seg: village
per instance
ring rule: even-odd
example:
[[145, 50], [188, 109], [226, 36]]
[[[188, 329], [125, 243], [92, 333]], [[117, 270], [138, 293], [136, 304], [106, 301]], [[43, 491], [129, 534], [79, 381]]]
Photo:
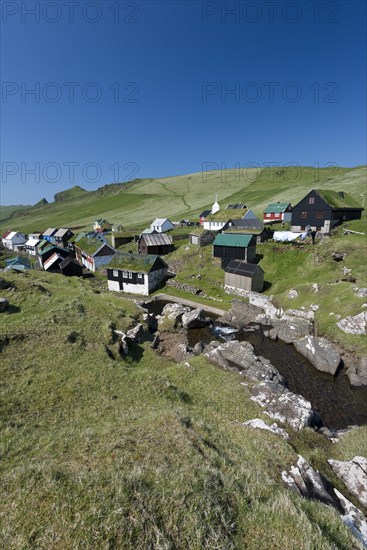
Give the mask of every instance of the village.
[[[314, 242], [330, 234], [333, 229], [345, 221], [361, 219], [363, 209], [348, 193], [320, 189], [311, 191], [294, 206], [288, 201], [267, 204], [261, 220], [255, 215], [252, 208], [244, 203], [220, 205], [216, 197], [211, 209], [203, 210], [196, 219], [184, 219], [177, 222], [164, 217], [156, 218], [149, 227], [140, 232], [126, 227], [121, 223], [112, 224], [105, 219], [97, 219], [90, 230], [75, 234], [71, 228], [47, 228], [43, 231], [35, 231], [27, 235], [10, 229], [2, 237], [3, 248], [18, 254], [5, 259], [5, 270], [27, 271], [33, 268], [69, 276], [81, 277], [97, 273], [105, 278], [109, 290], [136, 295], [147, 296], [161, 288], [177, 274], [166, 259], [183, 243], [187, 242], [200, 249], [210, 249], [209, 261], [222, 269], [225, 293], [246, 298], [250, 292], [263, 292], [265, 284], [265, 274], [256, 248], [258, 244], [268, 241], [297, 244], [305, 240]], [[200, 273], [192, 273], [193, 277], [201, 277]]]

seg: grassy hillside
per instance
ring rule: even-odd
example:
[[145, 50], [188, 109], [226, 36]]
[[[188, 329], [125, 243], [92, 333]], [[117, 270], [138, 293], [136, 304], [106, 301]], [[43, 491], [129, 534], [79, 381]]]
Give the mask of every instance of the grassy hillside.
[[19, 211], [24, 210], [31, 208], [29, 205], [15, 205], [1, 206], [0, 204], [0, 224], [3, 223], [11, 217], [14, 213]]
[[[15, 285], [14, 291], [0, 291], [10, 302], [10, 313], [3, 314], [2, 333], [8, 340], [1, 353], [1, 471], [2, 505], [0, 515], [0, 547], [16, 549], [118, 549], [143, 548], [285, 550], [361, 548], [334, 510], [295, 496], [281, 483], [281, 471], [295, 462], [298, 451], [330, 477], [332, 473], [325, 459], [330, 457], [348, 459], [365, 453], [366, 428], [359, 428], [335, 446], [310, 430], [295, 435], [287, 442], [272, 434], [246, 428], [240, 424], [249, 418], [258, 417], [268, 420], [249, 398], [249, 390], [241, 385], [239, 375], [219, 370], [200, 357], [190, 360], [190, 367], [175, 364], [156, 355], [148, 343], [133, 348], [129, 357], [121, 358], [111, 328], [125, 330], [139, 319], [140, 314], [135, 305], [120, 297], [104, 291], [98, 291], [87, 281], [73, 280], [42, 272], [29, 272], [25, 274], [7, 273], [5, 278]], [[345, 492], [340, 482], [336, 482], [339, 489]]]
[[80, 228], [91, 227], [95, 218], [103, 217], [114, 223], [122, 223], [126, 227], [143, 227], [158, 216], [166, 216], [178, 219], [185, 217], [197, 217], [201, 210], [211, 206], [217, 192], [219, 202], [224, 206], [230, 202], [244, 202], [259, 215], [268, 202], [289, 201], [294, 204], [313, 188], [324, 188], [338, 191], [343, 190], [349, 193], [361, 204], [362, 200], [360, 195], [366, 191], [366, 167], [361, 166], [353, 169], [345, 168], [316, 169], [311, 167], [301, 167], [294, 169], [277, 167], [277, 168], [217, 171], [164, 178], [136, 180], [127, 184], [113, 184], [88, 193], [77, 187], [62, 193], [67, 199], [28, 210], [25, 215], [14, 220], [12, 224], [13, 228], [27, 232], [44, 229], [49, 226], [68, 226]]

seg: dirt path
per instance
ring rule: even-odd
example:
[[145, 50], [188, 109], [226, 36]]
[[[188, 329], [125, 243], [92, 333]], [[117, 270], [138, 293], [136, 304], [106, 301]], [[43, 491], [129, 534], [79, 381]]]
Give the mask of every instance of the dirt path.
[[200, 303], [195, 301], [173, 296], [168, 294], [163, 293], [153, 297], [152, 299], [148, 299], [145, 301], [162, 301], [162, 300], [181, 304], [189, 307], [196, 308], [200, 308], [209, 313], [221, 316], [228, 312], [221, 309], [206, 305]]

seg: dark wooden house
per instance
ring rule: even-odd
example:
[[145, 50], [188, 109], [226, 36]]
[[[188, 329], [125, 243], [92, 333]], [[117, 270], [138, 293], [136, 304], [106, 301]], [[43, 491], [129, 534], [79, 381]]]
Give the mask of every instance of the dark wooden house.
[[259, 292], [263, 290], [264, 282], [264, 270], [257, 264], [251, 264], [238, 260], [232, 260], [225, 268], [225, 289], [240, 294], [242, 290], [246, 292], [255, 291]]
[[164, 233], [160, 234], [142, 234], [139, 241], [139, 251], [141, 254], [162, 255], [170, 253], [174, 250], [174, 246], [171, 237]]
[[159, 256], [153, 255], [127, 254], [117, 253], [111, 261], [107, 269], [108, 289], [114, 291], [122, 291], [133, 294], [148, 295], [167, 279], [168, 266]]
[[52, 256], [56, 253], [58, 253], [61, 258], [63, 259], [69, 256], [70, 255], [70, 251], [57, 246], [52, 244], [42, 250], [39, 251], [37, 255], [39, 265], [44, 268], [45, 264], [49, 259]]
[[305, 231], [308, 226], [314, 231], [318, 231], [324, 234], [329, 234], [334, 227], [345, 221], [361, 218], [363, 209], [351, 195], [342, 191], [340, 192], [319, 189], [310, 191], [300, 202], [293, 207], [292, 216], [292, 231], [297, 232]]
[[78, 262], [74, 259], [70, 257], [67, 257], [60, 262], [59, 267], [61, 273], [66, 276], [73, 276], [82, 277], [83, 275], [83, 266]]
[[246, 262], [250, 262], [254, 260], [256, 256], [256, 240], [255, 236], [250, 234], [230, 233], [216, 235], [213, 245], [213, 256], [221, 259], [221, 264], [222, 268], [225, 268], [231, 260], [235, 259], [242, 260]]
[[57, 231], [54, 235], [54, 240], [57, 245], [62, 247], [66, 247], [68, 242], [74, 235], [74, 234], [70, 229], [66, 228], [61, 228], [57, 230]]

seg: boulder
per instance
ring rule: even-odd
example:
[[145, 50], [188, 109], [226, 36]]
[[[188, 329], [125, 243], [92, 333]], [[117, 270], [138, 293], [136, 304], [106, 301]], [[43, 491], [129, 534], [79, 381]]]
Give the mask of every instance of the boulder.
[[127, 341], [127, 335], [123, 333], [121, 337], [120, 342], [119, 351], [120, 355], [127, 356], [129, 353], [129, 349]]
[[0, 312], [5, 312], [7, 309], [9, 305], [9, 301], [4, 298], [0, 298]]
[[192, 351], [194, 355], [199, 355], [204, 351], [205, 347], [204, 343], [201, 341], [200, 341], [193, 347]]
[[354, 535], [365, 546], [367, 546], [367, 521], [363, 513], [348, 500], [321, 474], [316, 470], [299, 454], [297, 463], [290, 468], [289, 472], [283, 471], [281, 475], [284, 483], [292, 490], [303, 497], [320, 501], [336, 509], [339, 513], [343, 522], [350, 528]]
[[356, 288], [355, 290], [355, 294], [360, 297], [367, 297], [367, 288]]
[[158, 327], [158, 322], [156, 317], [154, 313], [144, 313], [143, 316], [143, 320], [146, 324], [148, 331], [152, 333], [156, 331]]
[[9, 283], [1, 277], [0, 278], [0, 290], [3, 290], [8, 288], [9, 286], [10, 288], [10, 283]]
[[309, 311], [300, 309], [301, 310], [289, 309], [284, 312], [283, 319], [293, 320], [295, 318], [305, 319], [309, 321], [313, 321], [314, 319], [314, 311], [312, 310]]
[[250, 323], [254, 321], [258, 315], [262, 312], [262, 309], [256, 306], [249, 303], [245, 303], [238, 300], [233, 300], [231, 309], [223, 315], [220, 321], [226, 324], [229, 324], [237, 329], [242, 329]]
[[350, 334], [366, 334], [367, 320], [367, 310], [361, 313], [354, 316], [349, 316], [345, 318], [340, 320], [336, 325], [344, 332]]
[[279, 339], [287, 343], [293, 343], [303, 337], [312, 333], [313, 327], [312, 323], [305, 319], [296, 318], [288, 319], [272, 320], [270, 321], [263, 317], [259, 317], [258, 320], [264, 324], [268, 323], [271, 326], [264, 329], [264, 335], [269, 337], [274, 340]]
[[187, 344], [183, 343], [176, 344], [170, 351], [169, 355], [176, 363], [180, 363], [185, 360], [189, 355], [190, 357], [190, 351], [191, 351]]
[[127, 339], [128, 339], [137, 344], [141, 343], [145, 340], [147, 335], [144, 327], [142, 323], [137, 324], [134, 328], [129, 330], [126, 335]]
[[355, 360], [354, 364], [347, 369], [346, 374], [348, 376], [349, 380], [351, 386], [367, 386], [367, 357], [363, 356]]
[[356, 456], [350, 461], [341, 461], [329, 459], [328, 462], [338, 477], [343, 481], [350, 493], [356, 497], [360, 504], [367, 508], [367, 458]]
[[221, 343], [214, 347], [210, 344], [205, 350], [204, 355], [209, 361], [226, 370], [240, 371], [242, 375], [256, 381], [269, 380], [273, 380], [277, 383], [284, 384], [284, 379], [276, 368], [271, 365], [270, 361], [256, 356], [252, 345], [247, 342], [240, 342], [234, 340], [229, 342]]
[[290, 299], [294, 299], [298, 297], [299, 296], [297, 290], [295, 289], [291, 289], [288, 294], [288, 298]]
[[186, 313], [190, 311], [190, 308], [186, 307], [181, 304], [173, 303], [169, 303], [164, 306], [161, 316], [158, 321], [158, 325], [162, 324], [165, 318], [174, 321], [176, 326], [181, 322], [182, 316]]
[[186, 329], [201, 328], [207, 325], [210, 321], [206, 318], [205, 318], [203, 309], [199, 308], [183, 314], [182, 319], [182, 326]]
[[340, 354], [336, 351], [334, 346], [325, 339], [313, 336], [307, 336], [294, 342], [294, 345], [298, 352], [305, 356], [318, 370], [328, 373], [334, 376], [336, 373], [341, 361]]
[[334, 261], [339, 262], [344, 260], [346, 256], [346, 253], [335, 252], [331, 255]]
[[273, 423], [272, 425], [266, 424], [263, 420], [256, 418], [257, 419], [252, 419], [247, 421], [243, 423], [244, 426], [248, 426], [252, 427], [256, 429], [266, 430], [271, 432], [277, 435], [279, 435], [284, 439], [288, 439], [289, 437], [288, 433], [283, 429], [278, 427], [277, 423]]
[[311, 407], [311, 403], [299, 395], [294, 393], [275, 381], [268, 380], [255, 385], [251, 390], [252, 394], [251, 400], [263, 407], [265, 413], [272, 418], [290, 426], [294, 429], [298, 431], [308, 426], [313, 426], [315, 423], [315, 414]]
[[319, 291], [320, 287], [321, 286], [317, 283], [313, 283], [311, 284], [311, 288], [315, 294], [316, 293]]

